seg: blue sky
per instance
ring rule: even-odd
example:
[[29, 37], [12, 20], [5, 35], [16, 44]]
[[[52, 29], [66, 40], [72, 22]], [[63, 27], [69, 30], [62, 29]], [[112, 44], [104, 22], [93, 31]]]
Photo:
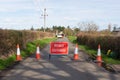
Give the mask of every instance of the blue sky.
[[68, 26], [68, 25], [72, 27], [79, 27], [78, 24], [80, 22], [88, 22], [92, 21], [98, 25], [100, 30], [102, 29], [106, 29], [109, 23], [110, 24], [113, 26], [115, 24], [117, 24], [119, 27], [120, 25], [120, 0], [0, 0], [0, 28], [7, 29], [30, 29], [32, 25], [35, 28], [41, 28], [39, 27], [43, 26], [43, 17], [40, 15], [43, 14], [43, 9], [46, 8], [47, 10], [47, 15], [48, 13], [46, 24], [49, 28], [50, 27], [54, 25]]

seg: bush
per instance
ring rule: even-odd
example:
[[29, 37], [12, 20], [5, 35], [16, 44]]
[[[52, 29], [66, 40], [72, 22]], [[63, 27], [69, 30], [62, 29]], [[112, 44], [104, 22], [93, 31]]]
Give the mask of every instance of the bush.
[[1, 60], [3, 58], [5, 58], [11, 55], [12, 54], [14, 54], [16, 50], [16, 44], [19, 44], [21, 49], [25, 49], [26, 48], [26, 44], [29, 42], [31, 42], [35, 40], [42, 39], [46, 37], [51, 37], [55, 36], [51, 33], [46, 32], [34, 31], [29, 31], [25, 30], [21, 31], [13, 30], [0, 30], [0, 45], [1, 43], [0, 48], [0, 56]]
[[109, 49], [112, 50], [117, 59], [120, 59], [120, 46], [119, 48], [120, 44], [120, 36], [105, 35], [97, 34], [91, 34], [83, 33], [79, 33], [77, 36], [77, 40], [79, 43], [80, 44], [86, 45], [91, 48], [97, 50], [97, 47], [99, 43], [101, 46], [101, 48], [106, 54]]

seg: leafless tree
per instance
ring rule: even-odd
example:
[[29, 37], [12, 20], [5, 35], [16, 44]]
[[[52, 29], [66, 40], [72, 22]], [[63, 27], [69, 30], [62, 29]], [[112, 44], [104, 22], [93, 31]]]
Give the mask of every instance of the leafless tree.
[[98, 30], [99, 26], [93, 22], [92, 21], [90, 22], [86, 22], [78, 23], [78, 25], [81, 31], [94, 32], [96, 32]]

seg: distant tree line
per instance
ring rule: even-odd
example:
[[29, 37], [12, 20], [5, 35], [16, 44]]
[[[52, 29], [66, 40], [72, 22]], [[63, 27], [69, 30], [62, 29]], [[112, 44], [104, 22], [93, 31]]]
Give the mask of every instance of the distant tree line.
[[[68, 36], [68, 35], [71, 36], [69, 35], [74, 35], [80, 31], [80, 29], [76, 27], [72, 28], [70, 26], [64, 27], [66, 26], [54, 26], [50, 27], [46, 27], [45, 30], [47, 32], [51, 32], [56, 33], [57, 32], [58, 33], [62, 31], [64, 34]], [[38, 29], [34, 29], [33, 25], [30, 30], [44, 31], [44, 28], [42, 27]]]
[[[45, 27], [41, 27], [38, 29], [34, 29], [33, 25], [31, 28], [31, 30], [44, 31], [44, 28], [46, 32], [51, 32], [55, 33], [58, 32], [58, 33], [62, 31], [65, 35], [70, 35], [68, 36], [73, 35], [75, 35], [80, 32], [93, 33], [94, 33], [98, 32], [99, 26], [95, 23], [92, 21], [88, 22], [80, 22], [76, 25], [78, 26], [73, 27], [69, 26], [55, 26], [49, 27], [43, 28]], [[108, 33], [110, 34], [111, 33], [111, 29], [112, 25], [110, 24], [108, 24], [108, 28], [107, 29], [101, 30], [101, 32], [107, 34], [105, 33], [109, 34]], [[114, 28], [113, 29], [114, 31]]]

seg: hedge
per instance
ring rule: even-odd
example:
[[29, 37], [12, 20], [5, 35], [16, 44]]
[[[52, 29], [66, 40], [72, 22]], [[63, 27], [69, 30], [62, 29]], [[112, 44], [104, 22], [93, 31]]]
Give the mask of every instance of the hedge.
[[97, 47], [99, 43], [101, 46], [101, 50], [105, 52], [106, 54], [108, 50], [110, 50], [117, 56], [114, 58], [120, 59], [120, 36], [107, 35], [95, 34], [80, 33], [77, 35], [77, 40], [79, 44], [87, 45], [89, 47], [93, 49], [96, 49], [97, 51]]
[[15, 30], [0, 30], [0, 45], [1, 43], [0, 48], [0, 58], [5, 58], [10, 55], [15, 53], [16, 49], [16, 44], [19, 44], [21, 49], [25, 49], [26, 48], [26, 44], [29, 42], [36, 40], [45, 38], [46, 37], [53, 37], [54, 36], [53, 33], [43, 32], [38, 31], [34, 31], [22, 30], [23, 31]]

